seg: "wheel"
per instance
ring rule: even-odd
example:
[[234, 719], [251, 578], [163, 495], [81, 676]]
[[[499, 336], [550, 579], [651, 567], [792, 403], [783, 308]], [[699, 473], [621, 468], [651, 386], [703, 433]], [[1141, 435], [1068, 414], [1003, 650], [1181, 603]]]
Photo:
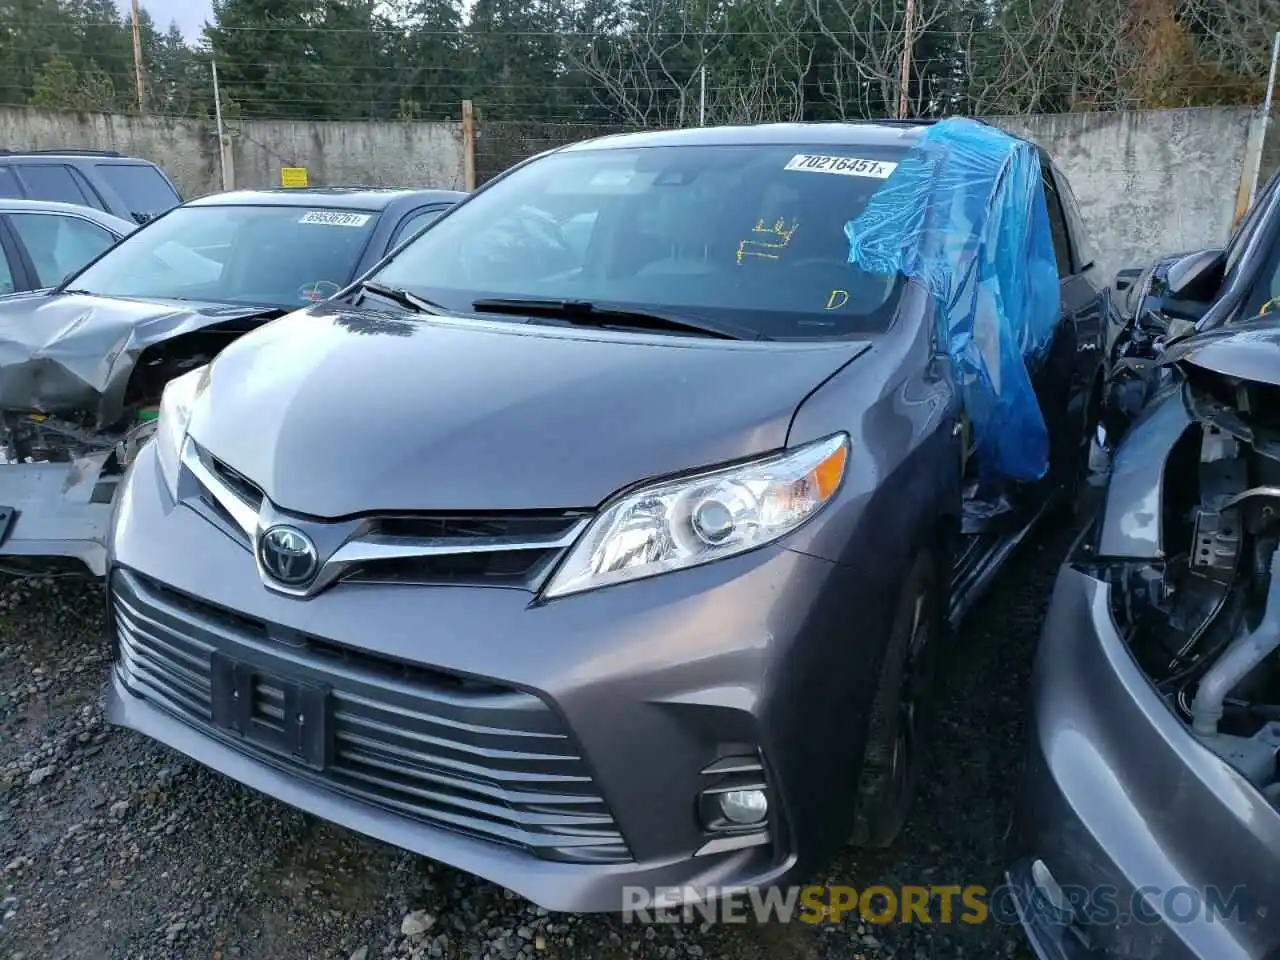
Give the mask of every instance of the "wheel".
[[933, 714], [939, 640], [944, 630], [938, 562], [933, 551], [925, 548], [916, 557], [905, 580], [885, 654], [868, 731], [867, 745], [858, 787], [853, 843], [864, 847], [884, 847], [891, 844], [905, 823], [917, 786]]

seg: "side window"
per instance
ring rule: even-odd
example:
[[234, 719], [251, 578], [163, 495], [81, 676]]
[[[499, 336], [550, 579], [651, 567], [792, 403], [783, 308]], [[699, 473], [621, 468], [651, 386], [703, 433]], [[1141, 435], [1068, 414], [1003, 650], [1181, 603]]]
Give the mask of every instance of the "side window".
[[115, 238], [104, 229], [81, 218], [63, 215], [39, 214], [12, 214], [11, 221], [35, 268], [40, 286], [47, 287], [56, 285], [115, 243]]
[[73, 167], [68, 167], [70, 173], [81, 191], [86, 198], [86, 204], [103, 211], [109, 210], [98, 192], [81, 171]]
[[1063, 206], [1066, 219], [1074, 245], [1078, 263], [1078, 269], [1082, 270], [1096, 263], [1096, 251], [1092, 248], [1091, 238], [1073, 190], [1069, 182], [1065, 177], [1059, 174], [1054, 176], [1059, 188], [1059, 196]]
[[6, 166], [0, 166], [0, 198], [23, 198], [24, 194], [20, 184], [12, 170]]
[[7, 248], [0, 244], [0, 296], [15, 292], [16, 286], [11, 265], [9, 261]]
[[141, 224], [182, 202], [173, 188], [153, 165], [143, 164], [100, 163], [96, 165], [96, 170], [127, 206], [130, 215]]
[[1049, 169], [1046, 165], [1043, 169], [1043, 183], [1053, 244], [1055, 251], [1059, 276], [1063, 278], [1070, 276], [1072, 272], [1069, 235], [1058, 192]]
[[406, 218], [397, 228], [388, 245], [388, 250], [392, 249], [407, 238], [418, 233], [442, 214], [446, 208], [442, 207], [434, 207], [417, 211]]
[[72, 175], [70, 168], [63, 164], [49, 163], [47, 164], [22, 164], [18, 166], [18, 173], [25, 184], [31, 198], [85, 205], [88, 200]]

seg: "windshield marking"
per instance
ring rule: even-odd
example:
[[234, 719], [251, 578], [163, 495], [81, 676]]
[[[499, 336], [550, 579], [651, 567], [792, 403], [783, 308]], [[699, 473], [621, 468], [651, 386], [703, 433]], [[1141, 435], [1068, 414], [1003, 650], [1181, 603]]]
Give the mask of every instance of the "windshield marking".
[[740, 242], [736, 255], [737, 264], [741, 265], [748, 256], [774, 260], [780, 259], [780, 254], [776, 252], [786, 248], [799, 225], [799, 219], [792, 220], [790, 224], [780, 217], [772, 226], [766, 226], [762, 217], [752, 229], [752, 233], [766, 235], [771, 239], [745, 239]]
[[370, 219], [370, 215], [328, 211], [310, 211], [299, 219], [299, 224], [316, 224], [349, 227], [363, 227]]
[[883, 179], [887, 179], [897, 168], [897, 162], [877, 161], [851, 157], [819, 155], [797, 154], [785, 165], [784, 170], [791, 171], [814, 172]]

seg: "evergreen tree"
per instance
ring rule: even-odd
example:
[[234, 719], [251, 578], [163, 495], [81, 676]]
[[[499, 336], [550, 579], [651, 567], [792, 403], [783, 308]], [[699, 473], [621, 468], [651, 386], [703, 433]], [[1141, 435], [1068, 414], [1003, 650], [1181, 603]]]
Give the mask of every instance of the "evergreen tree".
[[79, 82], [79, 76], [73, 63], [60, 53], [54, 52], [44, 64], [34, 79], [30, 102], [32, 106], [53, 109], [75, 109]]
[[146, 66], [148, 87], [148, 107], [152, 112], [181, 116], [209, 116], [212, 112], [212, 79], [207, 60], [202, 58], [188, 45], [176, 23], [171, 23], [167, 31], [144, 46], [144, 61]]
[[319, 27], [323, 25], [323, 4], [312, 0], [213, 0], [214, 20], [205, 27], [205, 39], [218, 66], [222, 96], [239, 104], [247, 116], [328, 117], [334, 88], [328, 86], [330, 73], [320, 59], [325, 42]]
[[483, 116], [488, 119], [522, 120], [563, 117], [561, 46], [556, 6], [548, 0], [475, 0], [467, 27], [467, 46], [471, 61], [466, 95], [478, 104]]
[[396, 33], [389, 62], [395, 66], [394, 75], [399, 81], [399, 115], [406, 119], [456, 119], [470, 79], [474, 72], [467, 60], [461, 3], [456, 0], [402, 0], [392, 16], [400, 28]]

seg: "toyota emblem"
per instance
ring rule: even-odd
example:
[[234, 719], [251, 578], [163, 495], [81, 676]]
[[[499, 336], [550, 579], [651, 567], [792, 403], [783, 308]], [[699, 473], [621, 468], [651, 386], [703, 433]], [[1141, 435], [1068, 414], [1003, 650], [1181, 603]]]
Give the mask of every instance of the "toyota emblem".
[[295, 527], [281, 525], [271, 527], [263, 533], [259, 541], [258, 557], [263, 570], [274, 580], [283, 585], [296, 587], [308, 583], [315, 575], [319, 566], [318, 554], [314, 542], [304, 533]]

